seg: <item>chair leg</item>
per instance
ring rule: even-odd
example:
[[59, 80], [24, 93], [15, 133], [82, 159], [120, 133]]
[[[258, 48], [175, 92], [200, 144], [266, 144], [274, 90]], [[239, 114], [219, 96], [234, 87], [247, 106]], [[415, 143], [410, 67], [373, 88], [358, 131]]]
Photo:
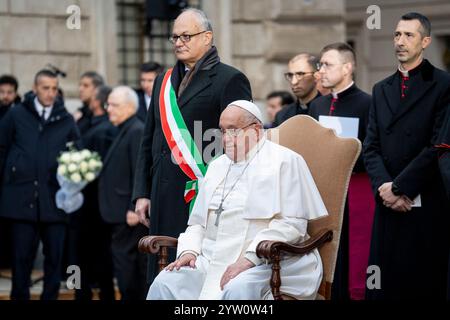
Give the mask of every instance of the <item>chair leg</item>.
[[276, 254], [272, 258], [272, 272], [271, 279], [270, 283], [272, 292], [274, 299], [275, 300], [283, 300], [282, 297], [280, 290], [281, 283], [280, 268], [281, 270], [280, 263], [280, 253]]

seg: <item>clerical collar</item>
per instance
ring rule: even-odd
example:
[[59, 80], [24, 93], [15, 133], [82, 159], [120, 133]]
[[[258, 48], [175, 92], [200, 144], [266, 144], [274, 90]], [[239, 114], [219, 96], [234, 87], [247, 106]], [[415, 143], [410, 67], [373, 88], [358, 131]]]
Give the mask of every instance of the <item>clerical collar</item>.
[[338, 99], [338, 95], [342, 93], [353, 86], [354, 85], [354, 81], [352, 81], [349, 85], [339, 91], [336, 92], [332, 91], [331, 94], [334, 99]]
[[297, 110], [300, 108], [304, 110], [308, 110], [311, 103], [317, 98], [321, 96], [320, 92], [317, 92], [316, 96], [307, 103], [305, 104], [298, 99], [297, 100], [296, 102]]
[[399, 72], [402, 76], [407, 78], [412, 76], [416, 74], [420, 71], [422, 66], [423, 66], [425, 59], [422, 59], [421, 63], [414, 68], [410, 70], [406, 70], [402, 68], [401, 64], [399, 64], [398, 69]]
[[[35, 97], [34, 102], [35, 109], [37, 112], [39, 116], [41, 116], [44, 109], [44, 106], [42, 105], [37, 97]], [[53, 106], [52, 104], [51, 106], [45, 107], [45, 115], [44, 113], [45, 120], [47, 120], [52, 112]]]
[[398, 67], [398, 70], [402, 76], [406, 78], [407, 77], [409, 77], [409, 73], [408, 70], [404, 70], [400, 64]]
[[244, 159], [240, 161], [234, 162], [234, 164], [243, 164], [253, 159], [263, 146], [266, 140], [266, 138], [265, 133], [262, 137], [254, 147], [250, 150], [249, 150], [245, 156], [245, 159]]

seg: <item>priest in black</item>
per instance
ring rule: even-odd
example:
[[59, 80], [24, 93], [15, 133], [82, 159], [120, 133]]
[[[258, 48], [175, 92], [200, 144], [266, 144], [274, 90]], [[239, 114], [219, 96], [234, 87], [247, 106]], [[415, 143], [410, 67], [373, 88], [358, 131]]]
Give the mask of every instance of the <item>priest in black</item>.
[[[332, 299], [345, 300], [350, 298], [359, 299], [364, 298], [365, 278], [360, 276], [365, 274], [367, 266], [367, 256], [370, 239], [367, 235], [370, 231], [370, 224], [365, 229], [351, 230], [349, 220], [357, 221], [359, 226], [364, 225], [366, 220], [370, 220], [366, 212], [373, 208], [373, 197], [370, 191], [369, 180], [365, 171], [361, 156], [357, 162], [350, 184], [349, 193], [345, 208], [335, 275], [332, 290]], [[368, 117], [368, 112], [371, 101], [371, 97], [356, 86], [353, 79], [356, 62], [354, 51], [347, 43], [335, 43], [326, 46], [321, 50], [320, 67], [319, 72], [322, 86], [331, 90], [330, 94], [315, 99], [311, 104], [309, 114], [317, 120], [322, 116], [350, 117], [358, 119], [358, 138], [361, 142], [365, 140]], [[361, 256], [352, 255], [353, 274], [349, 274], [350, 258], [350, 232], [358, 233], [353, 235], [360, 240], [352, 245]], [[357, 190], [358, 194], [352, 194], [352, 190]]]
[[[171, 83], [175, 91], [179, 108], [189, 134], [193, 137], [203, 137], [195, 142], [205, 163], [215, 155], [206, 153], [205, 148], [215, 142], [203, 136], [205, 132], [219, 127], [220, 114], [229, 103], [239, 99], [252, 100], [250, 84], [246, 76], [236, 69], [221, 62], [216, 47], [212, 45], [213, 34], [211, 24], [203, 12], [196, 9], [188, 9], [179, 15], [174, 24], [171, 40], [178, 61], [172, 71]], [[137, 162], [133, 199], [136, 203], [136, 211], [141, 215], [141, 221], [150, 226], [150, 234], [177, 237], [186, 229], [189, 215], [189, 203], [185, 202], [184, 195], [186, 182], [190, 180], [172, 159], [171, 151], [162, 130], [159, 99], [162, 88], [163, 74], [156, 79]], [[149, 280], [152, 282], [158, 271], [157, 259], [151, 255], [149, 266]], [[148, 221], [148, 210], [151, 216]]]
[[310, 105], [313, 100], [320, 96], [320, 94], [316, 88], [316, 79], [314, 75], [317, 71], [318, 59], [313, 55], [306, 53], [301, 53], [292, 58], [289, 62], [288, 67], [288, 72], [284, 75], [286, 80], [288, 81], [291, 87], [292, 91], [296, 97], [296, 101], [286, 106], [276, 114], [272, 127], [276, 127], [288, 119], [296, 115], [303, 114], [308, 114]]
[[401, 17], [394, 34], [395, 53], [400, 65], [395, 73], [375, 85], [373, 89], [373, 101], [369, 114], [369, 123], [367, 135], [364, 145], [364, 161], [371, 180], [376, 199], [376, 204], [369, 265], [379, 266], [380, 286], [374, 282], [367, 288], [366, 295], [368, 299], [437, 299], [442, 300], [446, 298], [450, 207], [439, 170], [436, 144], [439, 131], [450, 100], [450, 74], [436, 68], [427, 60], [423, 58], [423, 52], [431, 42], [430, 32], [431, 28], [429, 20], [420, 13], [408, 13]]
[[447, 108], [446, 117], [444, 121], [438, 141], [438, 145], [437, 146], [439, 154], [438, 153], [439, 159], [439, 166], [446, 190], [449, 201], [450, 199], [450, 104]]
[[103, 159], [103, 167], [99, 177], [98, 188], [98, 193], [100, 213], [103, 220], [109, 227], [111, 234], [111, 249], [115, 273], [122, 300], [144, 300], [148, 289], [146, 281], [147, 263], [147, 258], [145, 254], [138, 251], [138, 241], [147, 234], [147, 228], [139, 223], [139, 217], [134, 211], [134, 206], [132, 202], [132, 192], [137, 158], [141, 137], [145, 126], [135, 115], [138, 109], [138, 97], [134, 90], [125, 86], [120, 86], [113, 89], [108, 98], [108, 106], [107, 110], [110, 122], [119, 130], [107, 153]]

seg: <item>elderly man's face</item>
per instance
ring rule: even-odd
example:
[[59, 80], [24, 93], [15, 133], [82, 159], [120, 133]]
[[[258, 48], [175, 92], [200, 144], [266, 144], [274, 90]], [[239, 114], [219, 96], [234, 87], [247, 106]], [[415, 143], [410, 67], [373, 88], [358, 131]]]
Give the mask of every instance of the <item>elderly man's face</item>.
[[196, 35], [191, 37], [189, 41], [183, 42], [179, 37], [174, 44], [174, 51], [177, 59], [186, 64], [193, 65], [204, 56], [211, 46], [212, 36], [212, 32], [208, 31], [204, 32], [204, 28], [200, 24], [197, 17], [191, 12], [187, 12], [180, 15], [175, 21], [172, 34], [173, 36], [190, 35]]
[[253, 123], [246, 121], [245, 113], [246, 111], [241, 108], [234, 106], [229, 106], [222, 112], [219, 123], [222, 133], [222, 140], [224, 151], [229, 158], [234, 161], [239, 161], [243, 159], [250, 148], [250, 142], [257, 140], [257, 132], [254, 128], [255, 123]]
[[135, 112], [135, 108], [132, 103], [126, 101], [126, 100], [121, 92], [113, 91], [108, 98], [108, 103], [107, 110], [109, 117], [110, 122], [115, 126], [118, 126], [132, 116]]

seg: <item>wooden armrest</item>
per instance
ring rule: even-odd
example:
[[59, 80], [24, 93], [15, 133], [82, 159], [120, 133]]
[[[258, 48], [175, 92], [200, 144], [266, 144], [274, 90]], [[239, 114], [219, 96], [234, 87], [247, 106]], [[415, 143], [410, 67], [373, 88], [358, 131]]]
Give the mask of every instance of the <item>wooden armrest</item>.
[[141, 252], [147, 253], [158, 254], [160, 251], [162, 247], [177, 247], [177, 242], [179, 241], [175, 238], [166, 236], [146, 236], [140, 239], [138, 247]]
[[281, 281], [280, 273], [281, 267], [280, 263], [281, 259], [281, 253], [285, 252], [296, 255], [304, 255], [321, 246], [325, 243], [332, 240], [333, 232], [328, 229], [322, 229], [306, 241], [293, 245], [289, 244], [285, 242], [264, 240], [259, 243], [256, 250], [256, 253], [259, 258], [265, 258], [271, 261], [272, 265], [272, 273], [270, 283], [272, 293], [275, 300], [282, 300], [283, 298], [280, 291]]
[[271, 260], [275, 257], [273, 256], [279, 254], [282, 252], [286, 252], [295, 255], [303, 255], [308, 253], [312, 251], [313, 249], [321, 247], [325, 243], [331, 241], [333, 237], [333, 232], [328, 229], [322, 229], [316, 234], [305, 241], [294, 245], [285, 242], [265, 240], [260, 242], [257, 247], [256, 253], [259, 258], [265, 258]]

